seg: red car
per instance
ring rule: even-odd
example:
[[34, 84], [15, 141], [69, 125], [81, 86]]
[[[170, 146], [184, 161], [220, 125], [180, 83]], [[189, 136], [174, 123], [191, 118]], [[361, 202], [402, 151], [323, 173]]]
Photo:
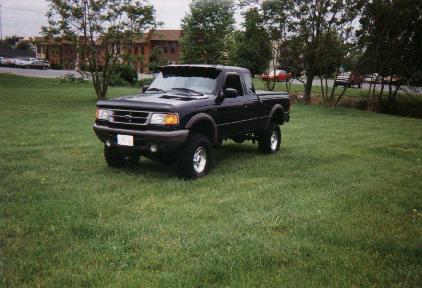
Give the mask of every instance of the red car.
[[272, 80], [273, 82], [274, 80], [277, 82], [285, 82], [290, 80], [291, 79], [291, 75], [285, 71], [283, 70], [275, 70], [275, 72], [273, 71], [267, 74], [262, 75], [261, 78], [264, 81]]

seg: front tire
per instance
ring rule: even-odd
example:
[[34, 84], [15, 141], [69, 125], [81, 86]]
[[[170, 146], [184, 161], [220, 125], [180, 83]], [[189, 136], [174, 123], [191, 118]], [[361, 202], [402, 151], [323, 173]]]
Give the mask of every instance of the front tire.
[[136, 165], [139, 161], [140, 157], [140, 153], [137, 151], [133, 151], [127, 150], [127, 151], [114, 147], [109, 147], [105, 146], [104, 149], [104, 155], [106, 162], [109, 167], [115, 167], [132, 166]]
[[205, 135], [199, 134], [191, 134], [187, 139], [181, 151], [179, 162], [179, 175], [183, 178], [187, 180], [195, 179], [203, 177], [208, 173], [212, 165], [213, 150], [209, 139]]
[[274, 154], [278, 152], [280, 148], [281, 142], [281, 132], [280, 128], [278, 124], [274, 122], [272, 122], [269, 126], [267, 130], [263, 132], [262, 133], [259, 137], [258, 147], [259, 151], [260, 152], [264, 154]]

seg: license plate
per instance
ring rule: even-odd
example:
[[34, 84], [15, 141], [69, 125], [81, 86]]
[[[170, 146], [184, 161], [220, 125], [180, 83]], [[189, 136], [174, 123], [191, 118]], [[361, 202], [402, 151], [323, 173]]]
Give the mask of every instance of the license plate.
[[117, 137], [117, 141], [118, 145], [125, 146], [134, 146], [134, 143], [133, 136], [127, 135], [122, 135], [118, 134]]

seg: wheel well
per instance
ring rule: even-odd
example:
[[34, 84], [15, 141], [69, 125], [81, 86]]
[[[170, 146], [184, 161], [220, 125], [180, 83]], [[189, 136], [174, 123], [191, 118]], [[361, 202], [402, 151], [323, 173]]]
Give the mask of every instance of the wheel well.
[[282, 109], [278, 109], [275, 111], [274, 112], [271, 117], [271, 122], [275, 122], [279, 124], [283, 124], [284, 122], [284, 113]]
[[208, 137], [211, 143], [215, 143], [216, 139], [215, 131], [213, 126], [211, 122], [207, 120], [203, 120], [196, 122], [190, 129], [190, 133], [197, 133], [202, 134]]

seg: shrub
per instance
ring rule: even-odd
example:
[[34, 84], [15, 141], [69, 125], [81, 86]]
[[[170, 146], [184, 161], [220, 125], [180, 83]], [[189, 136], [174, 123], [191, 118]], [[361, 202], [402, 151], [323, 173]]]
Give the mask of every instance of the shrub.
[[64, 68], [62, 64], [51, 64], [50, 67], [51, 65], [51, 69], [58, 70], [63, 70], [63, 68]]
[[137, 71], [134, 69], [132, 65], [128, 64], [120, 64], [113, 70], [111, 79], [110, 84], [112, 86], [125, 86], [129, 85], [133, 86], [137, 83], [138, 77]]

